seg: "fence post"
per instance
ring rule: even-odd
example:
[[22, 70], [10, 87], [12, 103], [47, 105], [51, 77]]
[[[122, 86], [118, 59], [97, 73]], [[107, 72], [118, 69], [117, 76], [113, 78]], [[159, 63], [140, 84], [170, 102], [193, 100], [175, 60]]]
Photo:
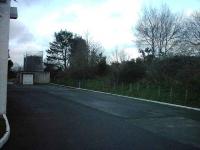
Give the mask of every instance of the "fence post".
[[160, 85], [158, 88], [158, 98], [160, 98]]
[[187, 104], [188, 92], [188, 90], [186, 88], [185, 95], [185, 106]]
[[86, 79], [85, 82], [84, 88], [88, 89], [87, 85], [88, 81], [88, 79]]
[[[100, 85], [99, 81], [96, 80], [95, 83], [95, 90], [100, 90], [100, 89], [101, 83]], [[91, 87], [92, 87], [92, 86], [91, 85]]]
[[132, 92], [132, 83], [130, 83], [129, 86], [129, 92]]
[[124, 92], [124, 83], [122, 82], [121, 87], [121, 91], [123, 95]]
[[146, 86], [146, 89], [149, 89], [149, 84], [147, 82]]
[[170, 98], [171, 102], [173, 102], [172, 95], [173, 90], [171, 86], [170, 91]]
[[137, 83], [137, 92], [139, 92], [140, 85], [141, 84]]
[[114, 81], [114, 92], [116, 89], [116, 83]]
[[105, 84], [103, 80], [102, 85], [102, 90], [103, 92], [105, 88]]
[[78, 88], [81, 88], [81, 81], [79, 80], [78, 84]]
[[137, 83], [137, 96], [141, 95], [139, 93], [140, 85], [141, 84]]

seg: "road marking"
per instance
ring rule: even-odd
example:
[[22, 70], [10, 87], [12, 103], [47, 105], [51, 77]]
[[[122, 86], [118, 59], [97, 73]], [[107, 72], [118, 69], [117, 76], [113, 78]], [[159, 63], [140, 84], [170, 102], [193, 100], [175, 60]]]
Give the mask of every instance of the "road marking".
[[164, 105], [176, 107], [181, 108], [187, 109], [191, 110], [200, 111], [200, 108], [198, 108], [186, 106], [175, 104], [174, 104], [163, 102], [156, 101], [147, 99], [140, 98], [127, 96], [121, 95], [110, 93], [99, 91], [92, 90], [88, 89], [78, 88], [70, 86], [63, 85], [59, 84], [51, 83], [50, 84], [63, 87], [72, 88], [77, 90], [81, 90], [93, 92], [99, 93], [103, 94], [116, 96], [130, 99], [138, 100], [148, 102], [159, 104]]

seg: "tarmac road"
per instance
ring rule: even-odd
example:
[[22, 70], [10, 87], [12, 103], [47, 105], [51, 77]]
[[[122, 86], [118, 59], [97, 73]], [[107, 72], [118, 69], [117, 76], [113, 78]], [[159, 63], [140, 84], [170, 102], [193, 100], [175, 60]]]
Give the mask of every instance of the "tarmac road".
[[196, 111], [179, 108], [125, 98], [109, 95], [74, 89], [73, 89], [50, 85], [45, 85], [23, 86], [9, 85], [8, 90], [8, 107], [7, 114], [11, 128], [11, 135], [9, 141], [3, 148], [3, 150], [140, 150], [144, 149], [151, 150], [183, 150], [200, 149], [200, 112]]

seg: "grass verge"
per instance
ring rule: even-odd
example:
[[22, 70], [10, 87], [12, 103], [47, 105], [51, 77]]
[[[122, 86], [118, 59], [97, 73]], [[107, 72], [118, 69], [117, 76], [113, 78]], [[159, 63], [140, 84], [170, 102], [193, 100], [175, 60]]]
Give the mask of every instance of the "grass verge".
[[5, 121], [3, 117], [4, 116], [0, 116], [0, 138], [2, 138], [6, 131], [6, 126]]
[[86, 80], [82, 81], [72, 80], [64, 80], [66, 81], [53, 82], [56, 83], [71, 86], [100, 91], [116, 94], [134, 97], [148, 99], [156, 101], [165, 102], [175, 104], [188, 106], [192, 107], [196, 107], [200, 108], [200, 93], [194, 91], [196, 90], [188, 89], [187, 89], [181, 86], [172, 86], [159, 84], [161, 85], [152, 84], [134, 83], [124, 84], [114, 85], [102, 80]]

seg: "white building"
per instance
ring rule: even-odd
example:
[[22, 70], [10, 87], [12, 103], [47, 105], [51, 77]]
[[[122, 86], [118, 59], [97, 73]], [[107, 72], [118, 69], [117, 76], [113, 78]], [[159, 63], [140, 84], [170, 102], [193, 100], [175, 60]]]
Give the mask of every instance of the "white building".
[[9, 36], [9, 32], [10, 18], [12, 19], [16, 19], [17, 17], [17, 13], [16, 8], [11, 8], [10, 5], [10, 0], [0, 0], [0, 114], [5, 114], [6, 112], [7, 94], [7, 79], [8, 61], [8, 54]]

